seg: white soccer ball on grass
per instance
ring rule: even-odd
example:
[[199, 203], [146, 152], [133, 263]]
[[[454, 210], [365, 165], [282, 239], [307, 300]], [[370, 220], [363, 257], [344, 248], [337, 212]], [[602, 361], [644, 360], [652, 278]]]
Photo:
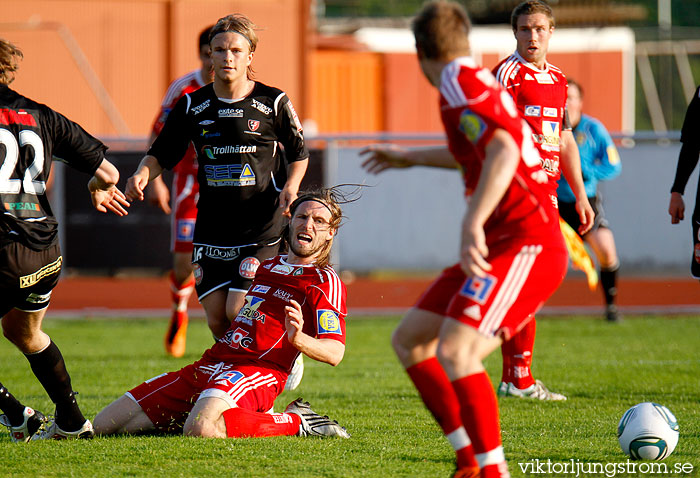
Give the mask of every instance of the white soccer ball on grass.
[[626, 411], [620, 420], [617, 431], [618, 439], [623, 452], [635, 460], [663, 460], [673, 452], [678, 442], [679, 436], [679, 427], [676, 418], [670, 410], [664, 406], [649, 401], [635, 405]]

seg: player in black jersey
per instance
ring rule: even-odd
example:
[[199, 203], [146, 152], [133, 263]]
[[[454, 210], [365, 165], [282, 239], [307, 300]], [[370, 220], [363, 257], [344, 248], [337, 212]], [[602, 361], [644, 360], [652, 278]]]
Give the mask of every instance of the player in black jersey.
[[0, 312], [3, 333], [27, 358], [34, 373], [56, 406], [55, 420], [46, 419], [41, 413], [23, 405], [0, 383], [0, 408], [4, 413], [0, 418], [0, 423], [8, 427], [14, 442], [25, 442], [31, 439], [62, 438], [92, 438], [92, 425], [80, 411], [61, 352], [48, 335], [41, 330], [42, 321], [50, 300], [51, 292], [58, 282], [62, 261], [58, 238], [58, 225], [47, 198], [46, 189], [53, 157], [58, 158], [75, 169], [93, 175], [88, 184], [93, 204], [98, 211], [126, 215], [127, 199], [115, 186], [119, 178], [118, 170], [104, 158], [106, 147], [75, 123], [49, 108], [19, 94], [8, 87], [12, 81], [22, 54], [13, 44], [0, 39]]
[[253, 23], [243, 15], [230, 15], [219, 20], [210, 33], [211, 56], [214, 69], [214, 82], [182, 97], [171, 111], [161, 132], [127, 184], [126, 194], [129, 199], [143, 200], [145, 186], [165, 169], [174, 167], [192, 143], [197, 154], [200, 194], [194, 236], [193, 263], [197, 294], [205, 310], [209, 326], [215, 337], [222, 337], [240, 308], [260, 262], [278, 253], [284, 217], [296, 196], [308, 162], [308, 152], [304, 143], [301, 124], [287, 95], [282, 90], [252, 80], [251, 64], [258, 40]]
[[[700, 105], [700, 87], [698, 87], [688, 107], [682, 128], [681, 135], [682, 145], [678, 160], [676, 175], [672, 186], [669, 207], [672, 225], [684, 219], [685, 207], [683, 196], [688, 179], [697, 165], [700, 153]], [[694, 210], [691, 218], [693, 238], [693, 254], [691, 262], [691, 274], [695, 279], [700, 279], [700, 181], [699, 179]]]

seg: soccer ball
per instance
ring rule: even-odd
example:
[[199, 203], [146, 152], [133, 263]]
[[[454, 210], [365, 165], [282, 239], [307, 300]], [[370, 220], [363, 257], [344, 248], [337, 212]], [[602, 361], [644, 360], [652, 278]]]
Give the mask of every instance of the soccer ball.
[[676, 418], [668, 408], [652, 402], [645, 402], [636, 405], [627, 410], [622, 417], [618, 425], [617, 434], [620, 445], [624, 453], [635, 460], [663, 460], [673, 452], [677, 444], [679, 436], [679, 428]]

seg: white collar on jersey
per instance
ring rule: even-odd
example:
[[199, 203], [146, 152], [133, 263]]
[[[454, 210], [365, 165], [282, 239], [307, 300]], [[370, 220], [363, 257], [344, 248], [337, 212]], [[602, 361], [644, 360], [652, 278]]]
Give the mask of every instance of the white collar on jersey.
[[517, 57], [519, 61], [527, 66], [532, 69], [536, 71], [541, 73], [545, 73], [549, 72], [549, 65], [545, 60], [545, 67], [544, 69], [540, 69], [533, 64], [527, 61], [519, 54], [517, 50], [513, 53], [513, 56]]

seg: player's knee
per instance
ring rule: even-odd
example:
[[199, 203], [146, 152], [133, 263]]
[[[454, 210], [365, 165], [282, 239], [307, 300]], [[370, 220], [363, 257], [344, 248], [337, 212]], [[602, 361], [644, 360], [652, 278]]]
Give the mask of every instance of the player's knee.
[[186, 436], [206, 438], [219, 438], [221, 435], [216, 423], [203, 417], [199, 416], [187, 420], [183, 429], [183, 434]]

